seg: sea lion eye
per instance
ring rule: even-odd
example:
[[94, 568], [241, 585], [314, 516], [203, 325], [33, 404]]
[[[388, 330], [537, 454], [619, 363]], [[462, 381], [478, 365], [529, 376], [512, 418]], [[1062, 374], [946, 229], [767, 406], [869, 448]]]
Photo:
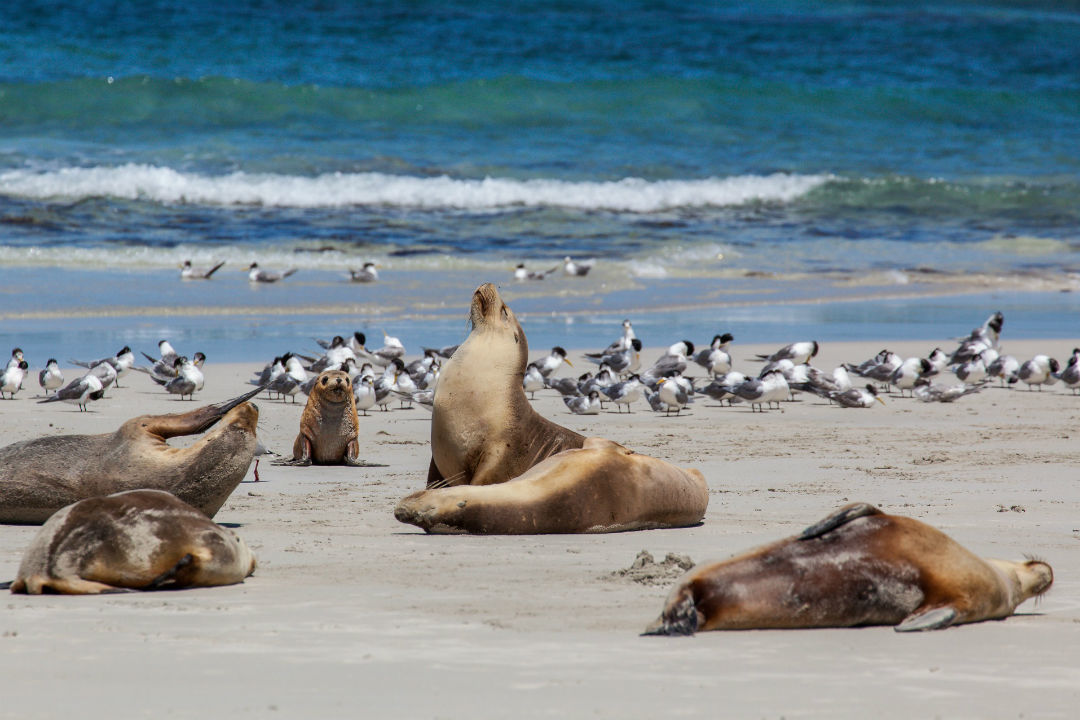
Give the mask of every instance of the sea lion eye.
[[505, 305], [501, 310], [502, 319], [505, 321], [508, 321], [508, 315]]
[[322, 380], [322, 385], [326, 386], [328, 382], [328, 378], [324, 377]]

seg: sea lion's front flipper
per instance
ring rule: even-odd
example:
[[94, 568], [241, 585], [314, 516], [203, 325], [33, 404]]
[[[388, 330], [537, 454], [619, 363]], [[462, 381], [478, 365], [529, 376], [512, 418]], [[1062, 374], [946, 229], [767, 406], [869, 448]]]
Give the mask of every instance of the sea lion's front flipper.
[[165, 584], [175, 580], [179, 572], [193, 563], [194, 559], [193, 554], [189, 553], [181, 558], [174, 566], [157, 577], [153, 580], [143, 589], [148, 590], [154, 590], [159, 589]]
[[853, 503], [841, 508], [815, 524], [808, 527], [798, 536], [798, 540], [806, 540], [816, 538], [858, 518], [875, 515], [883, 514], [881, 510], [868, 503]]
[[923, 610], [918, 610], [910, 615], [893, 629], [897, 632], [923, 631], [943, 629], [952, 625], [957, 618], [958, 614], [955, 608], [951, 606], [946, 606]]
[[261, 386], [235, 398], [217, 404], [205, 406], [187, 413], [145, 417], [137, 419], [147, 432], [167, 439], [172, 437], [199, 434], [209, 429], [230, 411], [264, 390], [266, 386]]

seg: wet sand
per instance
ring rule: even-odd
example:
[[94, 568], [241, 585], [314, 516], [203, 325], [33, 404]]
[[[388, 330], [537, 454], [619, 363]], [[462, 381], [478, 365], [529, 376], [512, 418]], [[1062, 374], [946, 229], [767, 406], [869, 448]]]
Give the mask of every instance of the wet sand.
[[[954, 718], [1073, 717], [1080, 698], [1080, 489], [1076, 481], [1080, 400], [1058, 386], [1040, 392], [992, 388], [948, 406], [890, 397], [870, 410], [841, 409], [808, 396], [763, 415], [701, 399], [680, 417], [657, 415], [640, 403], [630, 415], [571, 416], [553, 390], [538, 394], [535, 405], [545, 416], [583, 433], [611, 438], [646, 453], [703, 470], [712, 492], [705, 523], [695, 528], [587, 536], [477, 537], [428, 535], [396, 521], [391, 512], [398, 499], [423, 485], [428, 461], [429, 413], [419, 408], [362, 417], [362, 455], [382, 468], [290, 468], [261, 463], [259, 484], [249, 475], [214, 519], [234, 527], [258, 555], [259, 569], [244, 584], [226, 588], [92, 597], [7, 597], [0, 623], [0, 665], [4, 679], [3, 715], [34, 718], [73, 714], [169, 717], [641, 717], [933, 717]], [[1039, 604], [1028, 602], [1010, 619], [902, 636], [887, 627], [841, 630], [714, 632], [686, 638], [644, 638], [637, 635], [658, 614], [671, 581], [649, 584], [614, 576], [646, 548], [660, 561], [670, 551], [704, 563], [795, 533], [840, 505], [857, 499], [934, 524], [979, 555], [1015, 558], [1034, 553], [1054, 566], [1056, 583]], [[36, 376], [14, 400], [0, 403], [3, 443], [58, 433], [110, 431], [131, 415], [190, 409], [137, 374], [85, 414], [66, 404], [36, 405]], [[260, 399], [260, 437], [271, 450], [288, 453], [297, 430], [301, 406]], [[254, 364], [211, 365], [196, 406], [239, 394]], [[863, 360], [887, 345], [904, 356], [929, 352], [934, 343], [828, 343], [816, 364]], [[11, 579], [36, 527], [0, 526], [0, 579]], [[1008, 341], [1006, 350], [1020, 358], [1047, 351], [1062, 360], [1078, 341]], [[735, 345], [736, 369], [753, 369], [752, 354], [774, 348]]]

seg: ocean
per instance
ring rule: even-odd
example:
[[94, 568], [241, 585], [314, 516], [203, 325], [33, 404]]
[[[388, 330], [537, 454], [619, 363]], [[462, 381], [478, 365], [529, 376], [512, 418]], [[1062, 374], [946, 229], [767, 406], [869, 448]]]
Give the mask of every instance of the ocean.
[[[0, 347], [20, 345], [36, 361], [73, 354], [104, 357], [125, 344], [151, 352], [163, 336], [218, 360], [253, 361], [312, 346], [311, 338], [362, 330], [376, 342], [384, 331], [402, 338], [409, 349], [460, 341], [471, 290], [482, 281], [498, 282], [522, 320], [533, 347], [606, 345], [629, 316], [648, 347], [730, 331], [745, 342], [890, 338], [938, 340], [966, 333], [996, 309], [1006, 313], [1005, 337], [1076, 338], [1080, 332], [1080, 2], [758, 2], [700, 7], [676, 2], [380, 2], [84, 2], [10, 3], [0, 10]], [[515, 284], [511, 268], [558, 269], [565, 255], [594, 265], [588, 276]], [[252, 288], [241, 271], [251, 263], [299, 272], [278, 285]], [[227, 263], [209, 282], [181, 282], [177, 267], [184, 260]], [[348, 269], [376, 261], [382, 279], [372, 286], [348, 283]]]

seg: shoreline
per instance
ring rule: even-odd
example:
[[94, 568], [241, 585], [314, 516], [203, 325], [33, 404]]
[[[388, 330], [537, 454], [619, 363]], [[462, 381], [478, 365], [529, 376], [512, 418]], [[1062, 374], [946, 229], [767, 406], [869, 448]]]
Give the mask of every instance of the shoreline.
[[[654, 717], [674, 710], [692, 717], [715, 717], [717, 706], [732, 716], [863, 717], [887, 707], [886, 716], [1000, 717], [1031, 713], [1032, 696], [1022, 688], [1038, 688], [1040, 717], [1070, 717], [1080, 682], [1080, 534], [1076, 526], [1075, 432], [1080, 400], [1058, 388], [1040, 392], [992, 388], [947, 406], [896, 398], [869, 410], [840, 409], [810, 397], [763, 414], [701, 402], [679, 417], [650, 413], [641, 402], [632, 414], [570, 415], [552, 390], [539, 393], [534, 405], [544, 416], [586, 434], [609, 437], [642, 452], [703, 470], [711, 492], [705, 523], [693, 528], [582, 536], [429, 536], [392, 518], [393, 505], [425, 482], [430, 415], [417, 408], [361, 417], [361, 455], [385, 468], [293, 468], [260, 464], [261, 483], [246, 478], [214, 519], [236, 529], [258, 556], [259, 568], [244, 584], [222, 588], [78, 598], [9, 596], [0, 629], [0, 667], [9, 681], [6, 711], [30, 717], [51, 716], [140, 687], [142, 713], [194, 717], [211, 713], [263, 718], [272, 708], [298, 718], [316, 712], [339, 716], [359, 704], [381, 716], [434, 717], [466, 713], [479, 718], [504, 717], [508, 706], [524, 717], [595, 714], [601, 717]], [[689, 555], [695, 563], [719, 559], [799, 531], [845, 502], [860, 500], [931, 523], [979, 555], [1018, 558], [1029, 552], [1048, 560], [1055, 570], [1055, 585], [1039, 604], [1025, 603], [1014, 617], [903, 638], [887, 627], [835, 630], [706, 632], [691, 638], [642, 638], [637, 635], [658, 614], [668, 587], [614, 577], [645, 548], [659, 561], [669, 552]], [[208, 364], [206, 388], [193, 403], [175, 400], [137, 376], [83, 414], [66, 405], [36, 406], [27, 395], [1, 404], [5, 442], [58, 433], [107, 431], [139, 412], [176, 412], [237, 395], [255, 364]], [[303, 406], [259, 399], [259, 436], [272, 451], [289, 452]], [[0, 580], [12, 577], [34, 527], [0, 526]], [[881, 347], [867, 343], [823, 343], [818, 365], [871, 357]], [[42, 700], [38, 682], [44, 673], [64, 678], [64, 695]], [[754, 367], [746, 359], [773, 346], [739, 345], [735, 368]], [[923, 352], [921, 343], [888, 343], [897, 353]], [[175, 687], [193, 684], [201, 691], [176, 703]], [[1011, 341], [1013, 352], [1034, 353], [1040, 343]]]

